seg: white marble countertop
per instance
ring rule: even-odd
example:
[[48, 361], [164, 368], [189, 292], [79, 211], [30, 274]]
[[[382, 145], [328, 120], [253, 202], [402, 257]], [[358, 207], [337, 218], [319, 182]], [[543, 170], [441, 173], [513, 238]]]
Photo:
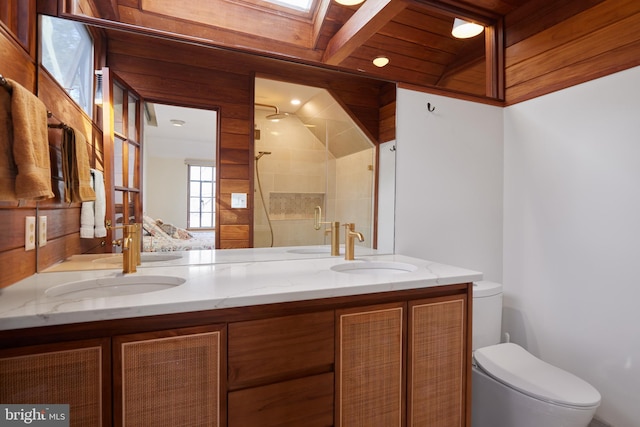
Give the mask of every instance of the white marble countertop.
[[[184, 284], [170, 289], [140, 294], [94, 298], [84, 298], [64, 296], [52, 297], [44, 293], [47, 289], [66, 283], [99, 278], [115, 278], [124, 276], [120, 270], [92, 270], [39, 273], [0, 290], [0, 330], [11, 330], [24, 328], [195, 311], [314, 299], [421, 288], [476, 281], [483, 277], [479, 272], [399, 255], [369, 255], [357, 256], [355, 261], [346, 261], [341, 257], [319, 257], [314, 258], [257, 262], [233, 262], [212, 264], [176, 265], [157, 263], [163, 266], [139, 268], [137, 273], [129, 274], [125, 277], [162, 276], [173, 276], [187, 279]], [[373, 263], [377, 262], [410, 264], [416, 267], [415, 271], [390, 274], [384, 272], [377, 274], [356, 274], [334, 271], [331, 267], [347, 263]]]

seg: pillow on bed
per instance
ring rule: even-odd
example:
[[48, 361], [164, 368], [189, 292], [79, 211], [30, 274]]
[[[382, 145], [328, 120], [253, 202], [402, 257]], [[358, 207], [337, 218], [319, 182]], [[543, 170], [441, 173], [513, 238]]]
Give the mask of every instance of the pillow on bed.
[[146, 235], [155, 236], [161, 236], [166, 234], [157, 224], [153, 218], [144, 215], [143, 220], [143, 228]]
[[187, 230], [177, 227], [172, 224], [168, 223], [164, 223], [161, 219], [157, 219], [156, 223], [165, 233], [175, 239], [187, 240], [193, 237]]

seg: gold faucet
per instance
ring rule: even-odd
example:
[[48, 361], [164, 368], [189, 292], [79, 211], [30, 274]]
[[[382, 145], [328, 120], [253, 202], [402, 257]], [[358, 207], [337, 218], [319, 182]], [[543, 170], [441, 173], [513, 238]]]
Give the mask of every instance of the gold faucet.
[[347, 223], [343, 225], [346, 227], [345, 238], [345, 260], [354, 260], [355, 244], [355, 237], [361, 242], [365, 241], [362, 233], [355, 231], [355, 223]]
[[141, 264], [141, 257], [140, 253], [141, 241], [141, 225], [134, 223], [115, 227], [109, 227], [112, 229], [123, 229], [124, 233], [123, 238], [112, 242], [114, 246], [122, 246], [123, 266], [123, 274], [134, 273], [137, 271], [137, 266]]
[[331, 224], [330, 228], [325, 229], [325, 234], [330, 233], [331, 235], [331, 256], [340, 256], [340, 222], [336, 221], [331, 222], [327, 221], [321, 221], [322, 211], [320, 206], [316, 206], [314, 212], [314, 230], [320, 230], [322, 224]]

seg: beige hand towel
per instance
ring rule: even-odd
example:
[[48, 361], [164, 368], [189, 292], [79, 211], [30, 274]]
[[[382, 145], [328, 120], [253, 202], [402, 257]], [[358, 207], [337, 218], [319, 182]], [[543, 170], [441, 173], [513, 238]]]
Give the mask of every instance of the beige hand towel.
[[17, 199], [34, 200], [42, 200], [54, 197], [51, 184], [51, 173], [49, 151], [47, 121], [47, 110], [45, 106], [35, 95], [19, 84], [11, 80], [7, 79], [12, 88], [11, 103], [11, 111], [13, 131], [12, 153], [14, 161], [17, 167], [17, 175], [15, 181], [15, 191]]
[[17, 199], [15, 192], [15, 178], [17, 174], [17, 169], [14, 161], [12, 152], [13, 130], [13, 126], [11, 120], [11, 97], [10, 92], [0, 87], [0, 201], [16, 201]]
[[91, 173], [88, 156], [86, 139], [81, 133], [72, 128], [63, 128], [62, 151], [62, 162], [65, 187], [65, 202], [69, 203], [74, 202], [81, 202], [94, 201], [96, 197], [94, 190], [91, 184]]

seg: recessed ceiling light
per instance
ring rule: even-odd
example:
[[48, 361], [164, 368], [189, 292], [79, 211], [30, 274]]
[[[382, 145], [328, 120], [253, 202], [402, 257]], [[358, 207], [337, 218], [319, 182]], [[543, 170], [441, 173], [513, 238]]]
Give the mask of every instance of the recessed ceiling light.
[[375, 66], [379, 67], [383, 67], [387, 65], [390, 61], [388, 57], [384, 56], [378, 56], [372, 61]]
[[173, 126], [179, 127], [183, 126], [186, 122], [182, 120], [176, 119], [171, 119], [170, 122]]
[[291, 102], [292, 105], [300, 105], [301, 101], [298, 99], [292, 99]]
[[484, 26], [464, 20], [459, 18], [455, 18], [452, 30], [452, 35], [457, 38], [470, 38], [478, 35], [483, 32]]

